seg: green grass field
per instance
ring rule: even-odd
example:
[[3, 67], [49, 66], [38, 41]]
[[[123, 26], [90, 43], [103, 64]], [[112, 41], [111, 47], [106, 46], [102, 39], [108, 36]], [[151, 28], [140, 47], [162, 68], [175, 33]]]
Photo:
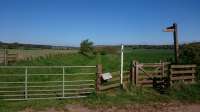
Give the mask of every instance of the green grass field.
[[[118, 54], [97, 55], [90, 57], [85, 56], [78, 53], [69, 53], [65, 54], [52, 54], [45, 57], [42, 57], [34, 58], [30, 60], [21, 61], [16, 63], [15, 65], [36, 65], [34, 66], [43, 65], [51, 65], [49, 66], [56, 65], [93, 65], [102, 64], [104, 69], [106, 72], [113, 71], [119, 71], [120, 69], [120, 53]], [[173, 52], [172, 50], [154, 49], [135, 49], [129, 50], [131, 49], [126, 50], [125, 48], [124, 59], [124, 63], [125, 69], [129, 69], [129, 68], [131, 61], [136, 60], [140, 62], [148, 63], [148, 62], [152, 63], [155, 62], [160, 62], [160, 60], [164, 61], [168, 61], [169, 59], [173, 58]]]
[[[40, 100], [18, 101], [0, 101], [0, 108], [1, 112], [11, 112], [26, 109], [24, 108], [30, 107], [35, 109], [39, 109], [47, 107], [62, 107], [66, 104], [81, 104], [90, 106], [109, 105], [119, 105], [137, 103], [146, 103], [165, 102], [169, 102], [174, 100], [183, 101], [191, 101], [195, 102], [200, 100], [199, 94], [200, 86], [199, 84], [195, 84], [190, 86], [183, 86], [179, 85], [175, 86], [170, 90], [169, 94], [161, 95], [152, 89], [130, 87], [128, 90], [121, 90], [120, 88], [96, 95], [96, 93], [91, 94], [88, 98], [78, 99], [54, 100]], [[23, 66], [21, 65], [34, 66], [44, 66], [42, 65], [50, 66], [54, 65], [58, 66], [65, 65], [90, 65], [103, 64], [103, 72], [112, 72], [120, 70], [120, 54], [95, 55], [91, 57], [89, 57], [76, 53], [70, 53], [66, 54], [59, 54], [49, 55], [45, 57], [40, 57], [29, 60], [20, 61], [12, 65], [16, 65]], [[173, 57], [173, 50], [151, 49], [128, 49], [130, 50], [125, 50], [124, 59], [125, 70], [129, 70], [129, 67], [132, 60], [137, 60], [137, 61], [146, 63], [151, 62], [167, 61]], [[46, 79], [41, 77], [39, 79], [37, 78], [34, 80], [41, 80]], [[50, 72], [47, 70], [42, 70], [38, 72]], [[78, 72], [78, 70], [70, 71], [67, 72]], [[52, 72], [55, 70], [49, 70]], [[3, 71], [6, 72], [8, 71]], [[91, 71], [94, 72], [96, 71]]]

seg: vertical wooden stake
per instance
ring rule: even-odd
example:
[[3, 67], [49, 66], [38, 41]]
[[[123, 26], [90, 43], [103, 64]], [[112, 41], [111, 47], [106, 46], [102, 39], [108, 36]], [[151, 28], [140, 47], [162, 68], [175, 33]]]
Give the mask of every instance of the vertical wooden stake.
[[138, 75], [139, 71], [138, 66], [138, 62], [136, 60], [135, 65], [135, 69], [134, 67], [135, 72], [134, 70], [135, 78], [134, 77], [135, 80], [135, 85], [138, 86]]
[[8, 52], [7, 54], [7, 49], [5, 47], [4, 52], [4, 65], [6, 66], [8, 61], [7, 58]]
[[132, 86], [133, 79], [132, 81], [133, 74], [132, 72], [133, 68], [132, 70], [133, 66], [132, 62], [131, 62], [129, 71], [129, 75], [130, 85]]
[[15, 61], [19, 60], [18, 59], [19, 54], [17, 52], [15, 55]]
[[161, 71], [162, 69], [162, 75], [164, 78], [165, 72], [165, 63], [163, 62], [161, 62], [162, 66]]
[[135, 66], [134, 63], [135, 65], [135, 61], [132, 61], [130, 67], [130, 82], [131, 86], [134, 86], [135, 84], [135, 73], [134, 75], [135, 72], [135, 68], [134, 70]]
[[170, 83], [170, 85], [171, 87], [173, 83], [172, 80], [172, 73], [173, 71], [171, 66], [173, 65], [170, 65], [170, 69], [169, 67], [170, 71], [169, 76]]
[[96, 79], [96, 90], [97, 92], [100, 91], [101, 81], [102, 67], [101, 63], [100, 65], [99, 63], [97, 66], [97, 71], [96, 76], [97, 74]]
[[195, 74], [193, 74], [197, 72], [196, 71], [195, 68], [192, 68], [192, 71], [195, 71], [192, 75], [193, 79], [192, 78], [192, 83], [196, 83], [195, 82], [194, 78], [195, 80]]

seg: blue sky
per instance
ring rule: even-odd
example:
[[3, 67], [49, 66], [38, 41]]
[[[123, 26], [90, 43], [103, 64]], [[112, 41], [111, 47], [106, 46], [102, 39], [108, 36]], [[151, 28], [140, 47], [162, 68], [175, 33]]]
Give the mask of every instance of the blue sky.
[[173, 43], [172, 33], [166, 33], [161, 30], [175, 22], [178, 24], [179, 30], [179, 37], [181, 43], [185, 42], [200, 41], [200, 0], [0, 0], [0, 41], [9, 42], [31, 43], [38, 44], [63, 45], [71, 45], [78, 46], [81, 41], [82, 40], [87, 38], [91, 40], [96, 44], [136, 44], [169, 44]]

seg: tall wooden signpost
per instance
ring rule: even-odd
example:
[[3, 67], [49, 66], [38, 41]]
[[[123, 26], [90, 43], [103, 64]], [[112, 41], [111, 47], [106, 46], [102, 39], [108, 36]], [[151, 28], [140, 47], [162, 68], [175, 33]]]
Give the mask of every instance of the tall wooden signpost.
[[175, 63], [178, 64], [179, 62], [179, 49], [178, 36], [178, 28], [176, 23], [173, 23], [173, 25], [169, 27], [168, 27], [163, 31], [168, 32], [173, 32], [174, 41], [174, 45], [175, 59]]

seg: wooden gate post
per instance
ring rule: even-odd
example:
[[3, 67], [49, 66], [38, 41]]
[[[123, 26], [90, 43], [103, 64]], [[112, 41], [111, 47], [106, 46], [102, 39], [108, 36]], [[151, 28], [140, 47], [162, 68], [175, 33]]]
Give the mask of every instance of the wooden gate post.
[[7, 57], [8, 53], [6, 47], [4, 50], [4, 65], [6, 66], [8, 61]]
[[132, 61], [130, 67], [130, 82], [131, 86], [134, 86], [135, 84], [135, 64], [134, 66], [135, 62], [136, 61]]
[[170, 63], [169, 70], [169, 74], [170, 86], [172, 85], [172, 71], [173, 73], [172, 69], [171, 65], [172, 67], [172, 65]]
[[164, 77], [165, 71], [165, 64], [162, 60], [161, 63], [161, 73], [162, 77]]
[[136, 60], [134, 66], [135, 64], [134, 73], [135, 78], [134, 76], [135, 82], [135, 86], [138, 86], [138, 80], [139, 70], [138, 65], [139, 65], [137, 61]]
[[96, 80], [96, 90], [97, 92], [100, 91], [101, 81], [102, 67], [102, 66], [103, 65], [99, 64], [95, 67], [97, 67]]
[[192, 83], [195, 83], [195, 79], [193, 78], [195, 78], [195, 74], [193, 74], [197, 72], [196, 71], [197, 67], [192, 67], [192, 71], [194, 71], [192, 74], [193, 80], [192, 78]]

